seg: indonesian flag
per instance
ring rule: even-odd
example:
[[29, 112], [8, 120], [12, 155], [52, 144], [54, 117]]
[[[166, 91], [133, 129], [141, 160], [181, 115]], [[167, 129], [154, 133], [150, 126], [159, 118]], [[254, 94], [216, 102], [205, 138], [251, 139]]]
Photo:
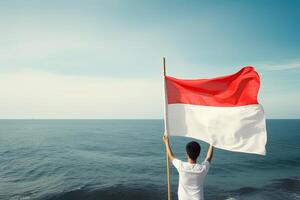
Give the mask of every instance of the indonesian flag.
[[166, 108], [165, 124], [166, 134], [173, 136], [184, 136], [198, 139], [213, 145], [218, 148], [233, 151], [265, 155], [265, 147], [267, 139], [265, 118], [263, 108], [258, 102], [257, 98], [260, 85], [260, 79], [258, 74], [253, 67], [248, 66], [243, 68], [235, 74], [209, 79], [184, 80], [168, 76], [165, 76]]

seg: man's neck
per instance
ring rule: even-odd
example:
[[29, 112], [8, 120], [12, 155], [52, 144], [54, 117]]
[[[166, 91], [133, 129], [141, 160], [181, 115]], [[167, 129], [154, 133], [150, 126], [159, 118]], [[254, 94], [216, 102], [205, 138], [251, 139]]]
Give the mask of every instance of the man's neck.
[[193, 159], [188, 158], [188, 163], [194, 164], [198, 161], [195, 160], [191, 160]]

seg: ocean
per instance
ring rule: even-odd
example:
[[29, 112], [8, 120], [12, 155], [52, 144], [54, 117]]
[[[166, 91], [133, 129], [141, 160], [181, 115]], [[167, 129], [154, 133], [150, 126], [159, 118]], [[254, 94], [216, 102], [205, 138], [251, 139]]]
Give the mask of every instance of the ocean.
[[[167, 186], [165, 150], [162, 142], [163, 126], [163, 120], [0, 120], [0, 199], [7, 200], [45, 200], [127, 200], [131, 199], [144, 200], [167, 199]], [[232, 152], [216, 149], [209, 173], [205, 180], [204, 195], [207, 200], [292, 200], [300, 200], [300, 120], [267, 120], [268, 139], [266, 156]], [[180, 137], [171, 137], [170, 141], [175, 157], [185, 160], [185, 144], [193, 139]], [[177, 190], [178, 176], [173, 166], [171, 166], [171, 181], [172, 199], [177, 199]], [[200, 141], [202, 149], [200, 156], [200, 161], [204, 159], [208, 145]]]

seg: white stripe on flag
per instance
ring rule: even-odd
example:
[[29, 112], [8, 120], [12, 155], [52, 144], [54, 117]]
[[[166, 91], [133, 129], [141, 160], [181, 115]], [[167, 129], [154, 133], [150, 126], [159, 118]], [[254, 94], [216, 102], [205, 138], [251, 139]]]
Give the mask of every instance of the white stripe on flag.
[[168, 104], [168, 131], [169, 135], [190, 137], [202, 140], [215, 146], [215, 147], [227, 150], [265, 155], [265, 146], [267, 138], [266, 133], [266, 126], [264, 112], [262, 106], [257, 104], [244, 106], [232, 107], [221, 107], [205, 106], [186, 104]]

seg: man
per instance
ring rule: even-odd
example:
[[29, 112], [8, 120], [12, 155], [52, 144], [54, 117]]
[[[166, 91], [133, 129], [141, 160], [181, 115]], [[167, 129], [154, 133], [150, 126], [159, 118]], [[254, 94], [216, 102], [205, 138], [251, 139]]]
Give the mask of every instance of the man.
[[210, 167], [211, 159], [212, 161], [214, 147], [211, 144], [208, 150], [207, 155], [204, 161], [200, 164], [197, 163], [197, 159], [200, 153], [201, 149], [200, 145], [194, 141], [190, 142], [186, 145], [187, 163], [175, 158], [169, 144], [169, 139], [167, 136], [163, 136], [163, 141], [165, 144], [168, 156], [170, 160], [173, 164], [177, 170], [179, 174], [178, 195], [179, 200], [204, 200], [203, 191], [203, 185], [205, 177], [207, 174]]

